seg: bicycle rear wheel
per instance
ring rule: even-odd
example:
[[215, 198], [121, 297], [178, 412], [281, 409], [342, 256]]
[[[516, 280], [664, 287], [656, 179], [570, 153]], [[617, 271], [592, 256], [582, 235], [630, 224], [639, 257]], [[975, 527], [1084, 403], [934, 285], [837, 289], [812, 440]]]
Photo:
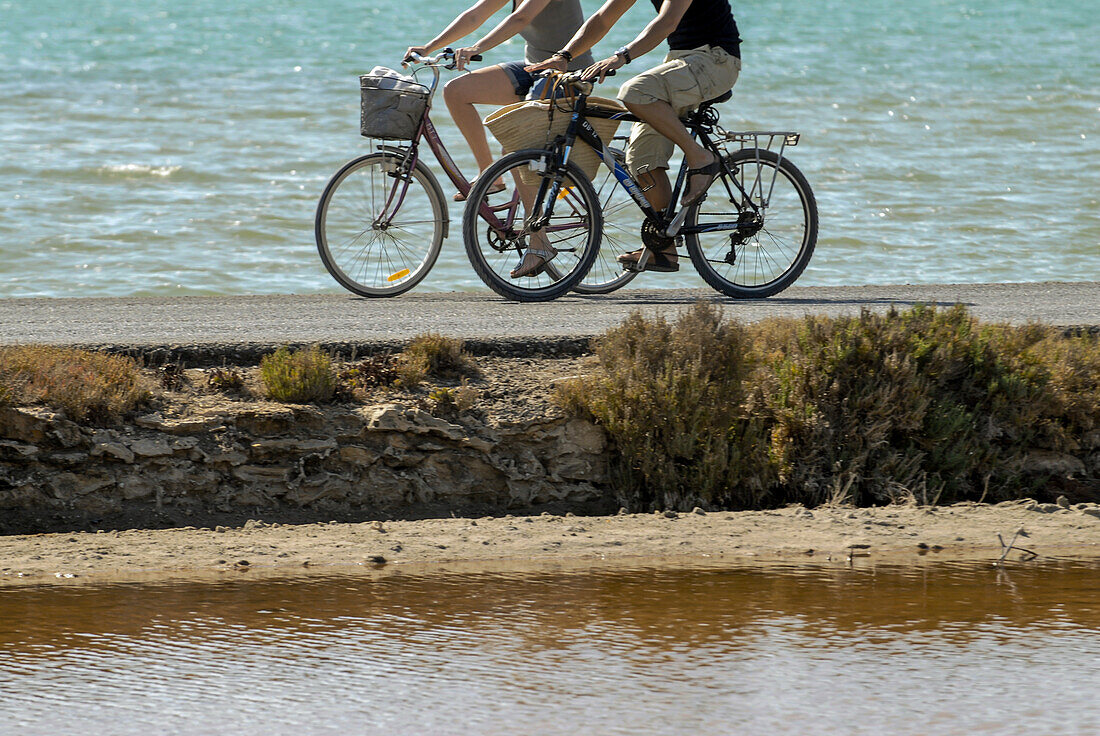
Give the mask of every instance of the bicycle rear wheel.
[[[569, 162], [555, 200], [550, 201], [555, 174], [549, 170], [550, 151], [531, 149], [509, 154], [493, 164], [480, 175], [467, 198], [463, 220], [463, 240], [472, 266], [483, 282], [501, 296], [518, 301], [545, 301], [559, 297], [571, 290], [584, 278], [598, 254], [603, 222], [598, 199], [588, 179], [575, 164]], [[522, 260], [532, 238], [544, 239], [558, 254], [534, 277], [511, 278], [510, 273]], [[516, 179], [518, 192], [507, 205], [494, 205], [488, 201], [488, 188], [499, 178]], [[553, 203], [553, 213], [546, 225], [537, 232], [529, 232], [526, 222], [529, 213], [523, 199], [530, 198], [532, 210], [546, 211]], [[494, 229], [484, 217], [485, 208], [492, 211], [501, 226]], [[534, 205], [540, 195], [543, 199], [541, 209]]]
[[315, 237], [322, 262], [336, 281], [353, 293], [369, 297], [388, 297], [404, 293], [418, 284], [428, 273], [437, 259], [446, 232], [448, 213], [443, 193], [431, 171], [419, 160], [410, 172], [402, 154], [384, 151], [366, 155], [349, 162], [336, 173], [326, 187], [317, 207], [315, 222]]
[[724, 175], [715, 180], [706, 199], [688, 211], [684, 227], [700, 224], [738, 222], [743, 226], [737, 230], [685, 234], [685, 242], [693, 264], [700, 275], [710, 286], [730, 297], [744, 299], [769, 297], [785, 289], [800, 276], [812, 257], [818, 233], [818, 216], [815, 198], [805, 176], [785, 158], [765, 149], [744, 149], [726, 157], [726, 163], [734, 178], [756, 207], [755, 213], [739, 189]]

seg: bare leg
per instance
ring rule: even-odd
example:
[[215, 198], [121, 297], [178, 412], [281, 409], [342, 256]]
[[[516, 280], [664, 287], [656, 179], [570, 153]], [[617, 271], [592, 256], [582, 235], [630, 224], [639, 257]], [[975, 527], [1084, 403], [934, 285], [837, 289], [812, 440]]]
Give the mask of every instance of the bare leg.
[[636, 177], [643, 190], [643, 193], [649, 203], [659, 212], [663, 211], [667, 206], [671, 197], [671, 185], [666, 168], [652, 169], [641, 173]]
[[502, 105], [520, 101], [520, 97], [516, 95], [510, 78], [498, 65], [460, 76], [447, 83], [444, 88], [444, 99], [455, 123], [466, 140], [474, 156], [480, 171], [484, 171], [495, 160], [490, 151], [485, 129], [475, 104]]
[[[637, 175], [636, 179], [643, 189], [643, 193], [647, 200], [658, 212], [662, 212], [667, 206], [671, 198], [671, 185], [666, 168], [649, 169]], [[678, 258], [675, 240], [669, 239], [668, 245], [660, 250], [660, 256], [656, 259], [666, 267], [661, 270], [674, 270], [678, 263]], [[636, 268], [643, 255], [644, 248], [618, 255], [617, 261], [632, 268]], [[646, 270], [656, 270], [653, 263], [654, 253], [646, 257]]]
[[[650, 125], [658, 132], [670, 140], [683, 151], [689, 168], [694, 169], [703, 167], [715, 162], [714, 155], [695, 141], [681, 121], [673, 108], [666, 102], [661, 101], [650, 103], [625, 103], [629, 110]], [[667, 205], [671, 194], [671, 186], [666, 172], [662, 170], [660, 176], [655, 175], [650, 178], [655, 185], [646, 195], [649, 202], [656, 207], [662, 208]], [[693, 181], [689, 181], [685, 195], [685, 200], [694, 196], [698, 193], [692, 188]], [[704, 177], [696, 175], [691, 179], [703, 179]], [[644, 174], [642, 184], [649, 184], [644, 179]], [[704, 184], [709, 186], [709, 180]], [[660, 199], [655, 203], [654, 198]]]
[[[539, 270], [539, 266], [547, 260], [556, 250], [551, 244], [545, 232], [539, 231], [528, 234], [528, 250], [524, 252], [520, 264], [509, 273], [512, 278], [520, 278], [524, 275]], [[529, 217], [533, 209], [538, 190], [538, 185], [524, 183], [518, 173], [514, 173], [515, 184], [523, 206], [524, 218]]]

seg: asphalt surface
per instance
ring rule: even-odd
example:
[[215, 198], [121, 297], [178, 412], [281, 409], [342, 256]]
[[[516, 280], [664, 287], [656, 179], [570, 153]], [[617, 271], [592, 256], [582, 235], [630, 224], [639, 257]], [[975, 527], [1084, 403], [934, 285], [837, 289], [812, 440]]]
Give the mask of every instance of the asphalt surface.
[[509, 302], [486, 293], [411, 293], [391, 299], [366, 299], [348, 295], [292, 295], [172, 298], [0, 299], [0, 344], [38, 343], [89, 346], [216, 346], [320, 343], [349, 344], [399, 343], [425, 331], [477, 341], [537, 341], [584, 338], [598, 334], [617, 324], [633, 310], [672, 317], [699, 298], [720, 304], [728, 316], [748, 322], [783, 316], [858, 314], [863, 309], [878, 311], [928, 304], [945, 307], [960, 303], [984, 321], [1020, 324], [1031, 322], [1092, 328], [1100, 325], [1100, 282], [1054, 283], [866, 286], [848, 287], [793, 287], [768, 300], [732, 301], [705, 290], [624, 290], [607, 296], [570, 296], [550, 303], [524, 304]]

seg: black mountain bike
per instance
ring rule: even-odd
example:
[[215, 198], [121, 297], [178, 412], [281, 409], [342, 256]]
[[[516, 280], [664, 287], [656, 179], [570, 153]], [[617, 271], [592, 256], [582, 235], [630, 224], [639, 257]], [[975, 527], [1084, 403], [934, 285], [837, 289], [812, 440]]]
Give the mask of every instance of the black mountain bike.
[[[713, 105], [729, 100], [731, 92], [705, 102], [682, 120], [690, 133], [721, 162], [720, 171], [702, 201], [676, 211], [688, 167], [682, 162], [668, 207], [659, 213], [647, 201], [641, 188], [595, 130], [587, 118], [606, 117], [627, 122], [639, 120], [630, 113], [585, 105], [593, 85], [574, 72], [560, 75], [556, 83], [570, 85], [576, 96], [555, 102], [555, 114], [571, 115], [564, 134], [555, 137], [546, 148], [521, 150], [502, 157], [481, 174], [468, 196], [463, 221], [463, 238], [470, 262], [486, 285], [509, 300], [541, 301], [560, 297], [582, 281], [598, 256], [599, 241], [604, 229], [605, 213], [588, 177], [569, 157], [578, 140], [593, 149], [644, 216], [639, 234], [645, 249], [634, 270], [643, 270], [652, 253], [667, 250], [670, 242], [685, 247], [695, 269], [709, 285], [726, 296], [741, 299], [770, 297], [791, 285], [804, 271], [814, 252], [819, 220], [814, 195], [804, 175], [783, 155], [787, 147], [798, 144], [799, 133], [766, 131], [727, 132], [718, 125], [719, 115]], [[489, 185], [508, 174], [520, 176], [539, 192], [518, 228], [516, 223], [505, 229], [487, 227], [478, 213], [486, 207]], [[534, 232], [552, 233], [562, 218], [573, 224], [571, 242], [553, 243], [558, 252], [567, 251], [570, 257], [551, 260], [538, 279], [512, 278], [508, 273], [523, 256]]]

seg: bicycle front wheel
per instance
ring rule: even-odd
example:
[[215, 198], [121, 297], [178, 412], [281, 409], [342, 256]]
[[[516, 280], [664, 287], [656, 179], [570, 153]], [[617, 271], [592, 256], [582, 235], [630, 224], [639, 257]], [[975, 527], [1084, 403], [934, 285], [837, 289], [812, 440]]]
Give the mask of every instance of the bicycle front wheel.
[[769, 297], [785, 289], [801, 275], [812, 257], [818, 233], [818, 215], [814, 195], [804, 175], [786, 159], [766, 149], [744, 149], [725, 158], [733, 177], [722, 175], [712, 184], [706, 199], [691, 209], [685, 219], [685, 226], [735, 222], [741, 225], [738, 229], [684, 234], [687, 250], [698, 273], [710, 286], [730, 297], [744, 299]]
[[430, 170], [420, 160], [410, 170], [403, 155], [385, 151], [366, 155], [348, 163], [335, 174], [326, 187], [318, 205], [315, 220], [315, 236], [320, 257], [329, 273], [349, 291], [365, 297], [388, 297], [404, 293], [418, 284], [428, 273], [437, 259], [445, 234], [448, 214], [443, 193]]
[[[573, 163], [568, 164], [555, 194], [555, 175], [550, 169], [551, 152], [531, 149], [509, 154], [493, 164], [479, 176], [467, 199], [463, 220], [463, 236], [467, 254], [476, 273], [493, 291], [511, 300], [529, 302], [555, 299], [573, 289], [586, 275], [598, 253], [603, 220], [596, 194], [584, 173]], [[510, 272], [522, 262], [529, 246], [535, 243], [552, 248], [558, 254], [533, 276], [512, 278]], [[517, 190], [511, 201], [503, 205], [489, 202], [488, 189], [500, 178], [515, 181]], [[529, 212], [553, 212], [547, 223], [535, 230], [528, 224]]]

